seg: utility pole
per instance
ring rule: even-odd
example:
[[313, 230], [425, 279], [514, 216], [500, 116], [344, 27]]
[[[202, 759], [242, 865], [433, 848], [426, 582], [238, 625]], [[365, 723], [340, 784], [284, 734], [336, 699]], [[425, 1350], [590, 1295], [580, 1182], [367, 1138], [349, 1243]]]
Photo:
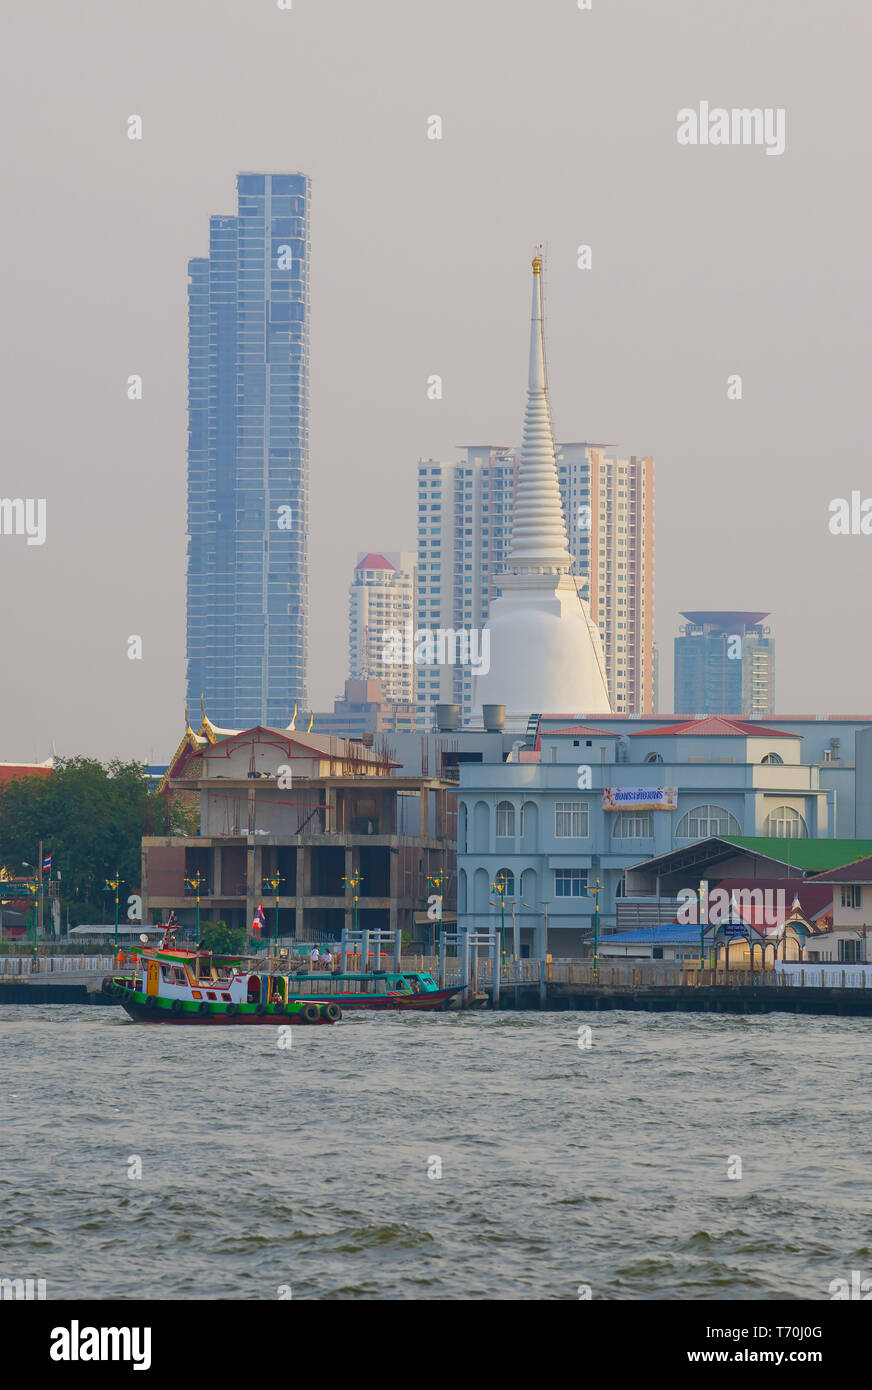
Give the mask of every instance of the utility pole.
[[38, 878], [38, 891], [37, 895], [38, 913], [38, 934], [41, 938], [43, 934], [43, 841], [39, 840], [39, 845], [38, 864], [37, 868]]

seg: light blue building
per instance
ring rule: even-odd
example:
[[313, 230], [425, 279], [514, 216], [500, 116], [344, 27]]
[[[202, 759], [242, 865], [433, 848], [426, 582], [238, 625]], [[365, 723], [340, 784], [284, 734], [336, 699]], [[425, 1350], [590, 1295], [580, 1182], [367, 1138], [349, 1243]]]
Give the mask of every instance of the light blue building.
[[214, 723], [233, 728], [287, 725], [295, 701], [306, 707], [308, 575], [308, 391], [309, 179], [301, 174], [242, 173], [237, 176], [238, 215], [211, 217], [208, 257], [189, 261], [189, 388], [187, 632], [187, 699], [194, 711], [202, 694]]
[[547, 908], [548, 948], [554, 955], [576, 955], [592, 925], [595, 899], [589, 891], [599, 879], [600, 920], [604, 930], [616, 924], [616, 903], [624, 897], [624, 872], [638, 862], [712, 836], [852, 838], [864, 792], [854, 787], [854, 737], [872, 721], [796, 719], [766, 722], [711, 718], [679, 722], [669, 715], [642, 719], [603, 715], [577, 724], [563, 716], [540, 716], [534, 746], [516, 747], [509, 762], [464, 762], [459, 768], [458, 819], [458, 922], [461, 929], [491, 928], [505, 910], [507, 934], [516, 927], [523, 954], [543, 955]]

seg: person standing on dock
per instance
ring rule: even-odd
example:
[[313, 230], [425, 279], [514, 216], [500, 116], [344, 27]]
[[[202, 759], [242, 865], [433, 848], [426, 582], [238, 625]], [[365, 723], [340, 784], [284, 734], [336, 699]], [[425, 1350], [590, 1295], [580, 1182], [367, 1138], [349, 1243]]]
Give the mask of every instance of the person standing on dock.
[[317, 971], [319, 963], [319, 951], [317, 945], [315, 945], [310, 954], [310, 967], [312, 971]]

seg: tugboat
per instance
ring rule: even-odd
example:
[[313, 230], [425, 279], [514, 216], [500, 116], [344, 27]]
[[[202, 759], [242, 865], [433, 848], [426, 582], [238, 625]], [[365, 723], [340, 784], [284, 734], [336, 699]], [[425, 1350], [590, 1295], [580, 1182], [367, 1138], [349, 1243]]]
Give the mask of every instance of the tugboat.
[[217, 956], [208, 951], [177, 947], [172, 929], [167, 929], [158, 948], [135, 948], [136, 966], [133, 976], [107, 976], [102, 982], [102, 992], [116, 996], [119, 1003], [136, 1022], [200, 1024], [276, 1024], [280, 1023], [333, 1024], [343, 1015], [337, 1002], [327, 999], [299, 999], [289, 985], [289, 976], [249, 968], [248, 958]]

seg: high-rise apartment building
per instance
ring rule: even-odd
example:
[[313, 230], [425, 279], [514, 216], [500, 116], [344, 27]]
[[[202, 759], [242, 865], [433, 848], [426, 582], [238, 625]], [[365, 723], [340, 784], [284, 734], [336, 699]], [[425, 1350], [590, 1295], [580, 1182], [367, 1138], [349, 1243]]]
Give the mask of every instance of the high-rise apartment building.
[[[350, 590], [349, 613], [349, 674], [352, 679], [380, 680], [382, 697], [386, 702], [405, 703], [414, 702], [417, 667], [411, 662], [395, 660], [400, 647], [407, 654], [406, 624], [415, 624], [415, 586], [416, 558], [414, 552], [390, 552], [386, 554], [369, 552], [358, 555]], [[402, 634], [400, 640], [391, 640], [390, 634]]]
[[[653, 619], [653, 547], [654, 459], [621, 456], [614, 448], [588, 443], [556, 444], [558, 478], [572, 559], [571, 573], [578, 577], [603, 643], [610, 700], [614, 713], [653, 713], [654, 689]], [[465, 458], [456, 462], [420, 461], [418, 465], [418, 625], [457, 629], [484, 626], [491, 601], [498, 592], [495, 579], [510, 551], [519, 450], [503, 446], [467, 446]], [[468, 665], [419, 668], [417, 704], [420, 727], [431, 726], [436, 703], [459, 704], [462, 723], [472, 716], [473, 674]]]
[[[568, 478], [577, 478], [579, 495], [590, 484], [590, 538], [587, 550], [591, 613], [598, 625], [604, 647], [610, 703], [614, 713], [645, 714], [654, 712], [653, 608], [654, 522], [654, 459], [620, 456], [617, 450], [598, 445], [564, 445]], [[585, 556], [583, 535], [579, 543], [579, 556]], [[578, 572], [586, 572], [582, 561]], [[587, 518], [585, 512], [576, 522]]]
[[237, 215], [210, 218], [209, 256], [189, 261], [187, 701], [195, 709], [202, 694], [213, 722], [231, 727], [285, 726], [296, 702], [306, 707], [308, 600], [308, 499], [309, 179], [301, 174], [242, 173], [237, 176]]
[[767, 613], [753, 612], [717, 611], [681, 613], [686, 620], [674, 642], [674, 708], [676, 713], [691, 715], [725, 714], [757, 718], [774, 716], [774, 679], [775, 645], [768, 626], [762, 626]]

